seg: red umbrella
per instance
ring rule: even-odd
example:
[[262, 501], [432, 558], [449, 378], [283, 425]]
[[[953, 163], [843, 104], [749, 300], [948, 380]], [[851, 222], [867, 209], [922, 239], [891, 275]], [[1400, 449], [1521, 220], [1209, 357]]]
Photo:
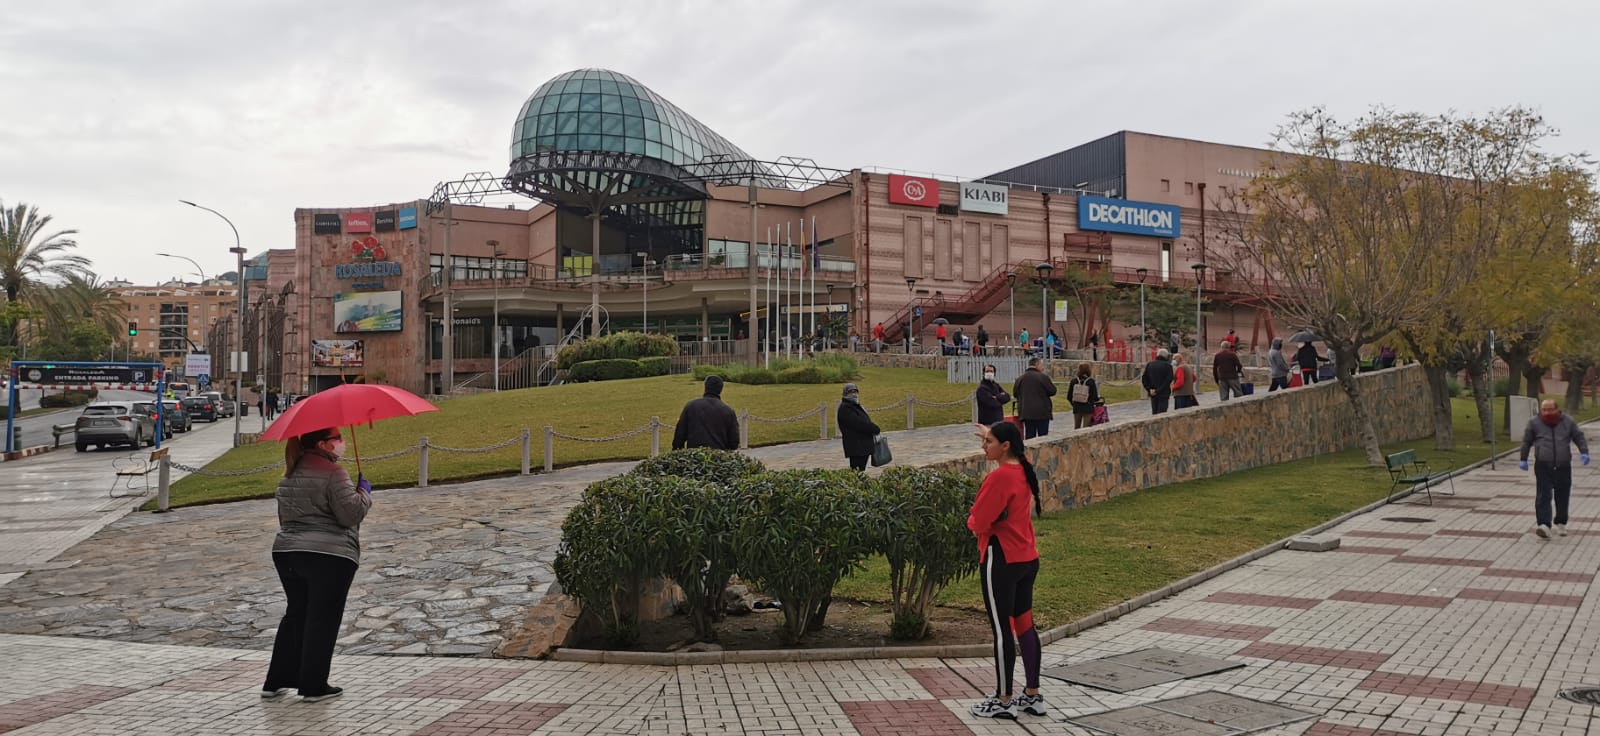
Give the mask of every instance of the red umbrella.
[[[377, 420], [401, 416], [407, 416], [438, 410], [436, 406], [416, 395], [394, 386], [375, 384], [344, 384], [298, 401], [276, 419], [259, 438], [266, 440], [286, 440], [313, 431], [341, 426], [368, 425]], [[360, 474], [359, 450], [353, 431], [351, 438]]]

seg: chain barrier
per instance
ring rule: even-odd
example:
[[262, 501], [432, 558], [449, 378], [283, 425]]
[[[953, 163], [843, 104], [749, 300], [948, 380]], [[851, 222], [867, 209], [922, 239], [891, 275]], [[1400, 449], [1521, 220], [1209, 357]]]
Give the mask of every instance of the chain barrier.
[[[653, 426], [648, 424], [632, 430], [606, 437], [590, 438], [574, 436], [551, 430], [550, 434], [554, 437], [573, 441], [595, 443], [600, 443], [624, 439], [642, 434], [650, 431]], [[659, 425], [665, 427], [669, 425]]]
[[[415, 453], [419, 451], [418, 447], [414, 446], [409, 446], [396, 451], [381, 455], [371, 456], [366, 456], [359, 458], [363, 462], [374, 462], [392, 459]], [[344, 457], [338, 462], [349, 464], [355, 464], [356, 458], [348, 457]]]
[[863, 408], [868, 412], [876, 412], [889, 410], [903, 407], [907, 405], [907, 400], [904, 399], [895, 403], [881, 407]]
[[507, 440], [495, 444], [477, 448], [453, 448], [430, 443], [429, 450], [437, 450], [445, 452], [460, 453], [467, 454], [491, 452], [500, 449], [519, 443], [523, 440], [522, 435], [514, 436]]
[[169, 461], [169, 466], [174, 469], [197, 475], [212, 477], [236, 477], [256, 474], [284, 467], [284, 461], [280, 461], [274, 463], [250, 469], [231, 471], [209, 471], [204, 469], [186, 465], [175, 461]]
[[930, 402], [917, 399], [916, 403], [920, 406], [931, 408], [942, 408], [963, 405], [967, 405], [972, 403], [972, 399], [970, 396], [948, 402]]
[[804, 413], [790, 417], [780, 418], [765, 418], [753, 415], [747, 417], [752, 421], [756, 421], [776, 424], [797, 421], [816, 415], [823, 410], [820, 406], [816, 409], [813, 409]]

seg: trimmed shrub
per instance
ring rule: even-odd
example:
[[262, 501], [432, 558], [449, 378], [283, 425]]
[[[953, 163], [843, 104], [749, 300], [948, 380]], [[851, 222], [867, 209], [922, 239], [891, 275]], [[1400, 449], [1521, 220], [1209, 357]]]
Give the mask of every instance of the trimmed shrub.
[[951, 472], [908, 467], [891, 467], [874, 481], [876, 493], [872, 507], [877, 527], [875, 550], [885, 555], [890, 568], [892, 622], [889, 634], [898, 641], [924, 639], [929, 631], [928, 614], [946, 585], [976, 572], [978, 561], [973, 538], [965, 524], [979, 486], [975, 478]]
[[671, 358], [667, 356], [655, 356], [637, 359], [637, 361], [641, 367], [642, 375], [646, 377], [667, 375], [671, 372], [672, 364]]
[[826, 613], [822, 607], [839, 579], [857, 568], [871, 551], [876, 533], [872, 525], [863, 523], [860, 510], [870, 488], [867, 481], [854, 471], [791, 470], [768, 473], [747, 479], [742, 485], [745, 496], [732, 546], [740, 575], [765, 592], [782, 600], [784, 619], [779, 638], [785, 644], [797, 643], [808, 631], [820, 630]]
[[694, 365], [691, 370], [693, 376], [696, 380], [703, 381], [712, 375], [721, 376], [726, 380], [730, 372], [730, 366], [702, 365]]
[[569, 369], [582, 362], [609, 359], [634, 359], [658, 356], [672, 356], [678, 353], [677, 341], [670, 336], [632, 332], [619, 332], [569, 345], [558, 351], [557, 359], [557, 369]]
[[643, 367], [638, 360], [620, 359], [600, 359], [581, 362], [573, 365], [568, 374], [568, 379], [573, 382], [583, 382], [615, 380], [641, 377], [645, 375]]
[[672, 451], [640, 462], [630, 473], [634, 475], [683, 477], [733, 486], [747, 477], [767, 472], [766, 467], [758, 460], [742, 453], [701, 448], [692, 448]]
[[833, 382], [832, 378], [828, 376], [823, 368], [814, 364], [790, 366], [777, 372], [776, 379], [779, 384], [820, 384]]
[[563, 590], [602, 619], [605, 638], [614, 645], [628, 645], [638, 638], [636, 595], [642, 581], [654, 575], [661, 563], [651, 554], [659, 521], [651, 516], [658, 506], [660, 478], [624, 475], [588, 485], [579, 503], [570, 510], [562, 525], [562, 538], [552, 567]]
[[777, 359], [770, 362], [770, 367], [735, 363], [724, 366], [696, 366], [693, 370], [696, 378], [702, 380], [710, 375], [721, 375], [727, 382], [751, 385], [844, 383], [855, 379], [858, 375], [856, 361], [848, 356], [820, 356], [814, 359], [800, 360]]
[[779, 382], [775, 371], [764, 368], [754, 367], [733, 373], [725, 378], [730, 382], [751, 385], [771, 385]]

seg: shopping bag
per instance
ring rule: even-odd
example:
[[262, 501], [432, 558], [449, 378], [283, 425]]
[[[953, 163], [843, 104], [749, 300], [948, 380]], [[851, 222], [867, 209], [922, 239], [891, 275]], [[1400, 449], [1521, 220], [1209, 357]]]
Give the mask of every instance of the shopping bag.
[[1022, 421], [1016, 414], [1017, 410], [1017, 403], [1013, 401], [1012, 408], [1013, 414], [1004, 417], [1004, 421], [1014, 425], [1018, 430], [1020, 434], [1025, 429]]
[[1293, 388], [1302, 386], [1302, 381], [1301, 374], [1297, 371], [1292, 373], [1289, 379], [1288, 387]]
[[1094, 408], [1091, 418], [1090, 425], [1092, 426], [1109, 423], [1109, 415], [1107, 407], [1103, 404], [1097, 404]]
[[1240, 395], [1244, 396], [1253, 395], [1254, 391], [1254, 384], [1251, 382], [1242, 382], [1240, 385]]
[[887, 439], [884, 435], [880, 434], [874, 436], [873, 452], [871, 462], [874, 467], [880, 467], [888, 464], [892, 462], [892, 454]]

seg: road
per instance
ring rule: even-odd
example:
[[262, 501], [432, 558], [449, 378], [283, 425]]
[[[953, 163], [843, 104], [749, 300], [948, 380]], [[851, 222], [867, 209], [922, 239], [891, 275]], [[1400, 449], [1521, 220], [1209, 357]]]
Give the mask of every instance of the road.
[[[52, 425], [72, 423], [82, 411], [81, 406], [54, 412], [45, 413], [17, 419], [15, 424], [22, 429], [21, 443], [17, 449], [36, 446], [53, 444]], [[154, 399], [154, 393], [146, 392], [106, 389], [99, 392], [97, 401], [150, 401]], [[62, 447], [73, 445], [73, 435], [69, 433], [62, 436]], [[3, 432], [4, 415], [0, 415], [0, 432]], [[4, 448], [4, 437], [0, 434], [0, 448]], [[26, 402], [20, 402], [24, 408], [31, 405]], [[37, 397], [35, 397], [31, 406], [37, 405]]]

